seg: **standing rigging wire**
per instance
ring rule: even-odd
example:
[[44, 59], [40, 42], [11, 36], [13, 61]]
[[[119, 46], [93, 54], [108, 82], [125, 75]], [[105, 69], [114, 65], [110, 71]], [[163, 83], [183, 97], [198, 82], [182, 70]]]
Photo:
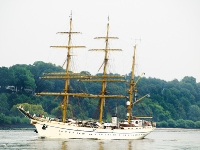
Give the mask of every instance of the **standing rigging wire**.
[[[76, 73], [77, 71], [76, 65], [75, 64], [76, 60], [74, 59], [76, 59], [75, 55], [75, 51], [72, 47], [71, 49], [71, 61], [70, 70], [69, 71]], [[73, 44], [72, 40], [70, 45], [74, 45]]]
[[114, 58], [114, 56], [112, 59], [112, 57], [114, 54], [113, 53], [109, 51], [108, 53], [109, 55], [108, 67], [107, 68], [109, 69], [107, 69], [109, 73], [113, 73], [114, 75], [116, 72], [115, 67], [114, 63], [115, 65], [114, 61], [115, 63]]

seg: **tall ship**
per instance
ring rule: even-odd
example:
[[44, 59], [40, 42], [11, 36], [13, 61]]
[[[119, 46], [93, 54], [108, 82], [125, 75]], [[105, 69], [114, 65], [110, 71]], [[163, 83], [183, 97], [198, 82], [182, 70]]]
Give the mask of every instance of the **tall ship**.
[[[36, 128], [35, 132], [39, 134], [39, 137], [46, 138], [53, 138], [76, 139], [119, 139], [123, 140], [142, 139], [153, 131], [156, 127], [156, 123], [152, 121], [152, 117], [137, 117], [132, 115], [132, 110], [134, 105], [149, 95], [147, 94], [142, 97], [138, 99], [136, 86], [139, 79], [135, 81], [135, 76], [134, 72], [135, 70], [136, 48], [136, 44], [134, 47], [134, 52], [131, 73], [131, 78], [129, 82], [129, 89], [127, 95], [110, 95], [106, 90], [108, 82], [123, 82], [126, 80], [123, 80], [124, 76], [116, 75], [111, 75], [107, 73], [108, 62], [109, 60], [109, 55], [111, 51], [121, 51], [121, 49], [111, 48], [109, 46], [109, 41], [113, 39], [117, 39], [117, 37], [111, 37], [109, 34], [109, 29], [110, 25], [108, 20], [106, 33], [106, 37], [98, 37], [94, 39], [101, 39], [105, 40], [105, 48], [99, 49], [92, 49], [89, 51], [103, 51], [104, 55], [104, 60], [102, 66], [103, 71], [101, 75], [96, 76], [90, 75], [84, 75], [80, 73], [74, 73], [70, 71], [71, 60], [72, 54], [72, 49], [77, 48], [84, 48], [84, 46], [74, 46], [71, 44], [72, 36], [73, 34], [77, 34], [80, 32], [74, 32], [72, 29], [72, 14], [70, 17], [70, 27], [68, 32], [58, 32], [61, 34], [68, 34], [68, 44], [64, 46], [50, 46], [53, 48], [63, 48], [67, 50], [67, 55], [65, 72], [58, 72], [46, 73], [40, 78], [47, 79], [63, 79], [65, 82], [63, 91], [58, 93], [54, 92], [46, 92], [36, 93], [36, 95], [45, 96], [62, 96], [62, 120], [56, 120], [49, 117], [37, 116], [33, 114], [30, 114], [28, 110], [24, 110], [22, 106], [18, 106], [18, 110], [30, 119], [30, 123]], [[88, 120], [80, 120], [68, 118], [67, 113], [67, 106], [72, 97], [91, 98], [99, 100], [98, 111], [99, 109], [99, 120], [92, 119]], [[110, 122], [105, 122], [103, 119], [103, 114], [105, 102], [108, 99], [126, 99], [127, 114], [124, 119], [125, 120], [120, 121], [118, 120], [117, 113], [113, 115]], [[83, 93], [71, 93], [69, 89], [71, 79], [76, 79], [85, 82], [101, 82], [101, 89], [99, 89], [99, 94]]]

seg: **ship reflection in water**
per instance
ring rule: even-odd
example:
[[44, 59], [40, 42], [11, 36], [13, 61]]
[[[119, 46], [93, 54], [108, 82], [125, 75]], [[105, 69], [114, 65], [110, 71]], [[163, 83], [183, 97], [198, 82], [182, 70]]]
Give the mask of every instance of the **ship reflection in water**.
[[[133, 141], [129, 140], [108, 140], [87, 140], [89, 139], [84, 140], [80, 139], [81, 140], [77, 140], [76, 139], [74, 143], [73, 141], [75, 140], [64, 141], [63, 140], [61, 150], [80, 150], [84, 149], [93, 150], [101, 150], [114, 149], [118, 150], [119, 149], [128, 150], [137, 149], [133, 143]], [[135, 144], [138, 146], [140, 145]]]

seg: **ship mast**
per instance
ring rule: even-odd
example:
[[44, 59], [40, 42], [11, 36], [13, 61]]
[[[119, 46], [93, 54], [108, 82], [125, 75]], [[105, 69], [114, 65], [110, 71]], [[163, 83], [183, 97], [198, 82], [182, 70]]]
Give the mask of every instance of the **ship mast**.
[[[107, 71], [108, 55], [108, 41], [109, 27], [109, 23], [108, 21], [107, 27], [107, 31], [105, 39], [106, 42], [105, 51], [104, 64], [103, 73], [104, 77], [107, 73], [106, 71]], [[105, 98], [103, 96], [100, 100], [100, 108], [99, 112], [100, 110], [99, 115], [99, 122], [102, 123], [103, 113], [103, 107], [105, 102]], [[101, 94], [104, 95], [105, 95], [106, 85], [106, 81], [103, 81], [102, 83], [102, 87]]]
[[[66, 75], [68, 76], [69, 71], [70, 67], [69, 69], [71, 57], [70, 53], [71, 55], [71, 48], [70, 46], [71, 42], [72, 26], [72, 16], [71, 14], [70, 21], [70, 27], [68, 39], [68, 47], [67, 58], [66, 71]], [[66, 120], [67, 112], [68, 96], [66, 95], [64, 96], [63, 97], [63, 101], [62, 110], [63, 108], [62, 117], [62, 121], [64, 122]], [[64, 93], [68, 93], [69, 87], [69, 78], [68, 78], [65, 80]]]
[[[64, 122], [66, 121], [67, 113], [68, 96], [70, 95], [68, 94], [69, 88], [69, 82], [70, 78], [72, 78], [69, 73], [70, 69], [71, 57], [72, 56], [71, 53], [71, 49], [74, 48], [85, 48], [85, 46], [72, 46], [71, 43], [71, 35], [74, 34], [81, 33], [79, 32], [73, 32], [72, 29], [72, 14], [71, 12], [70, 19], [70, 27], [69, 32], [59, 32], [57, 33], [64, 34], [68, 34], [68, 45], [66, 46], [51, 46], [51, 48], [66, 48], [67, 50], [67, 57], [65, 76], [65, 83], [63, 91], [64, 94], [61, 96], [63, 96], [62, 109], [62, 121]], [[54, 73], [54, 77], [52, 78], [61, 78], [60, 74], [56, 73]], [[50, 94], [55, 96], [59, 94], [56, 93], [54, 94]], [[46, 78], [48, 78], [47, 76]]]
[[135, 61], [136, 55], [135, 57], [136, 51], [136, 44], [134, 47], [134, 52], [132, 65], [131, 76], [130, 80], [129, 95], [129, 102], [127, 108], [128, 112], [127, 117], [128, 115], [128, 120], [129, 124], [132, 116], [133, 99], [133, 93], [135, 93], [135, 85], [136, 85], [134, 81], [134, 79], [135, 73], [134, 75], [135, 71], [134, 73], [135, 69]]
[[[141, 74], [137, 80], [137, 81], [134, 80], [135, 74], [135, 70], [136, 54], [136, 45], [134, 45], [134, 50], [133, 59], [132, 66], [131, 75], [129, 89], [129, 101], [127, 103], [127, 112], [128, 122], [130, 125], [132, 117], [132, 113], [133, 105], [140, 101], [146, 97], [150, 95], [148, 94], [147, 94], [142, 97], [138, 99], [136, 97], [136, 93], [137, 91], [136, 86], [138, 82], [141, 78], [141, 77], [144, 73]], [[133, 100], [134, 97], [134, 102]]]
[[[113, 49], [109, 48], [109, 39], [119, 39], [116, 37], [109, 37], [109, 30], [110, 26], [109, 21], [109, 16], [108, 19], [106, 35], [105, 37], [97, 37], [94, 39], [104, 39], [106, 44], [105, 47], [105, 49], [93, 49], [89, 51], [104, 51], [105, 55], [104, 54], [103, 70], [102, 83], [101, 94], [99, 110], [99, 122], [102, 123], [103, 113], [103, 109], [105, 102], [106, 90], [106, 86], [107, 82], [122, 82], [118, 80], [115, 80], [107, 81], [108, 76], [107, 75], [107, 67], [109, 55], [108, 54], [109, 51], [121, 51], [121, 49]], [[121, 98], [123, 97], [117, 96], [114, 98]]]

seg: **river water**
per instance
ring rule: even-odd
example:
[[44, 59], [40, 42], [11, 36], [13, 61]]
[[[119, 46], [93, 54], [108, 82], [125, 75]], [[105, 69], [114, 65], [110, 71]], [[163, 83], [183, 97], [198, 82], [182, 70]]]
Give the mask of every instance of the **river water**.
[[35, 133], [33, 128], [33, 130], [0, 130], [0, 149], [26, 150], [30, 150], [34, 149], [39, 150], [200, 150], [200, 129], [157, 129], [150, 134], [144, 139], [140, 140], [105, 140], [73, 139], [44, 139], [38, 138], [37, 134]]

